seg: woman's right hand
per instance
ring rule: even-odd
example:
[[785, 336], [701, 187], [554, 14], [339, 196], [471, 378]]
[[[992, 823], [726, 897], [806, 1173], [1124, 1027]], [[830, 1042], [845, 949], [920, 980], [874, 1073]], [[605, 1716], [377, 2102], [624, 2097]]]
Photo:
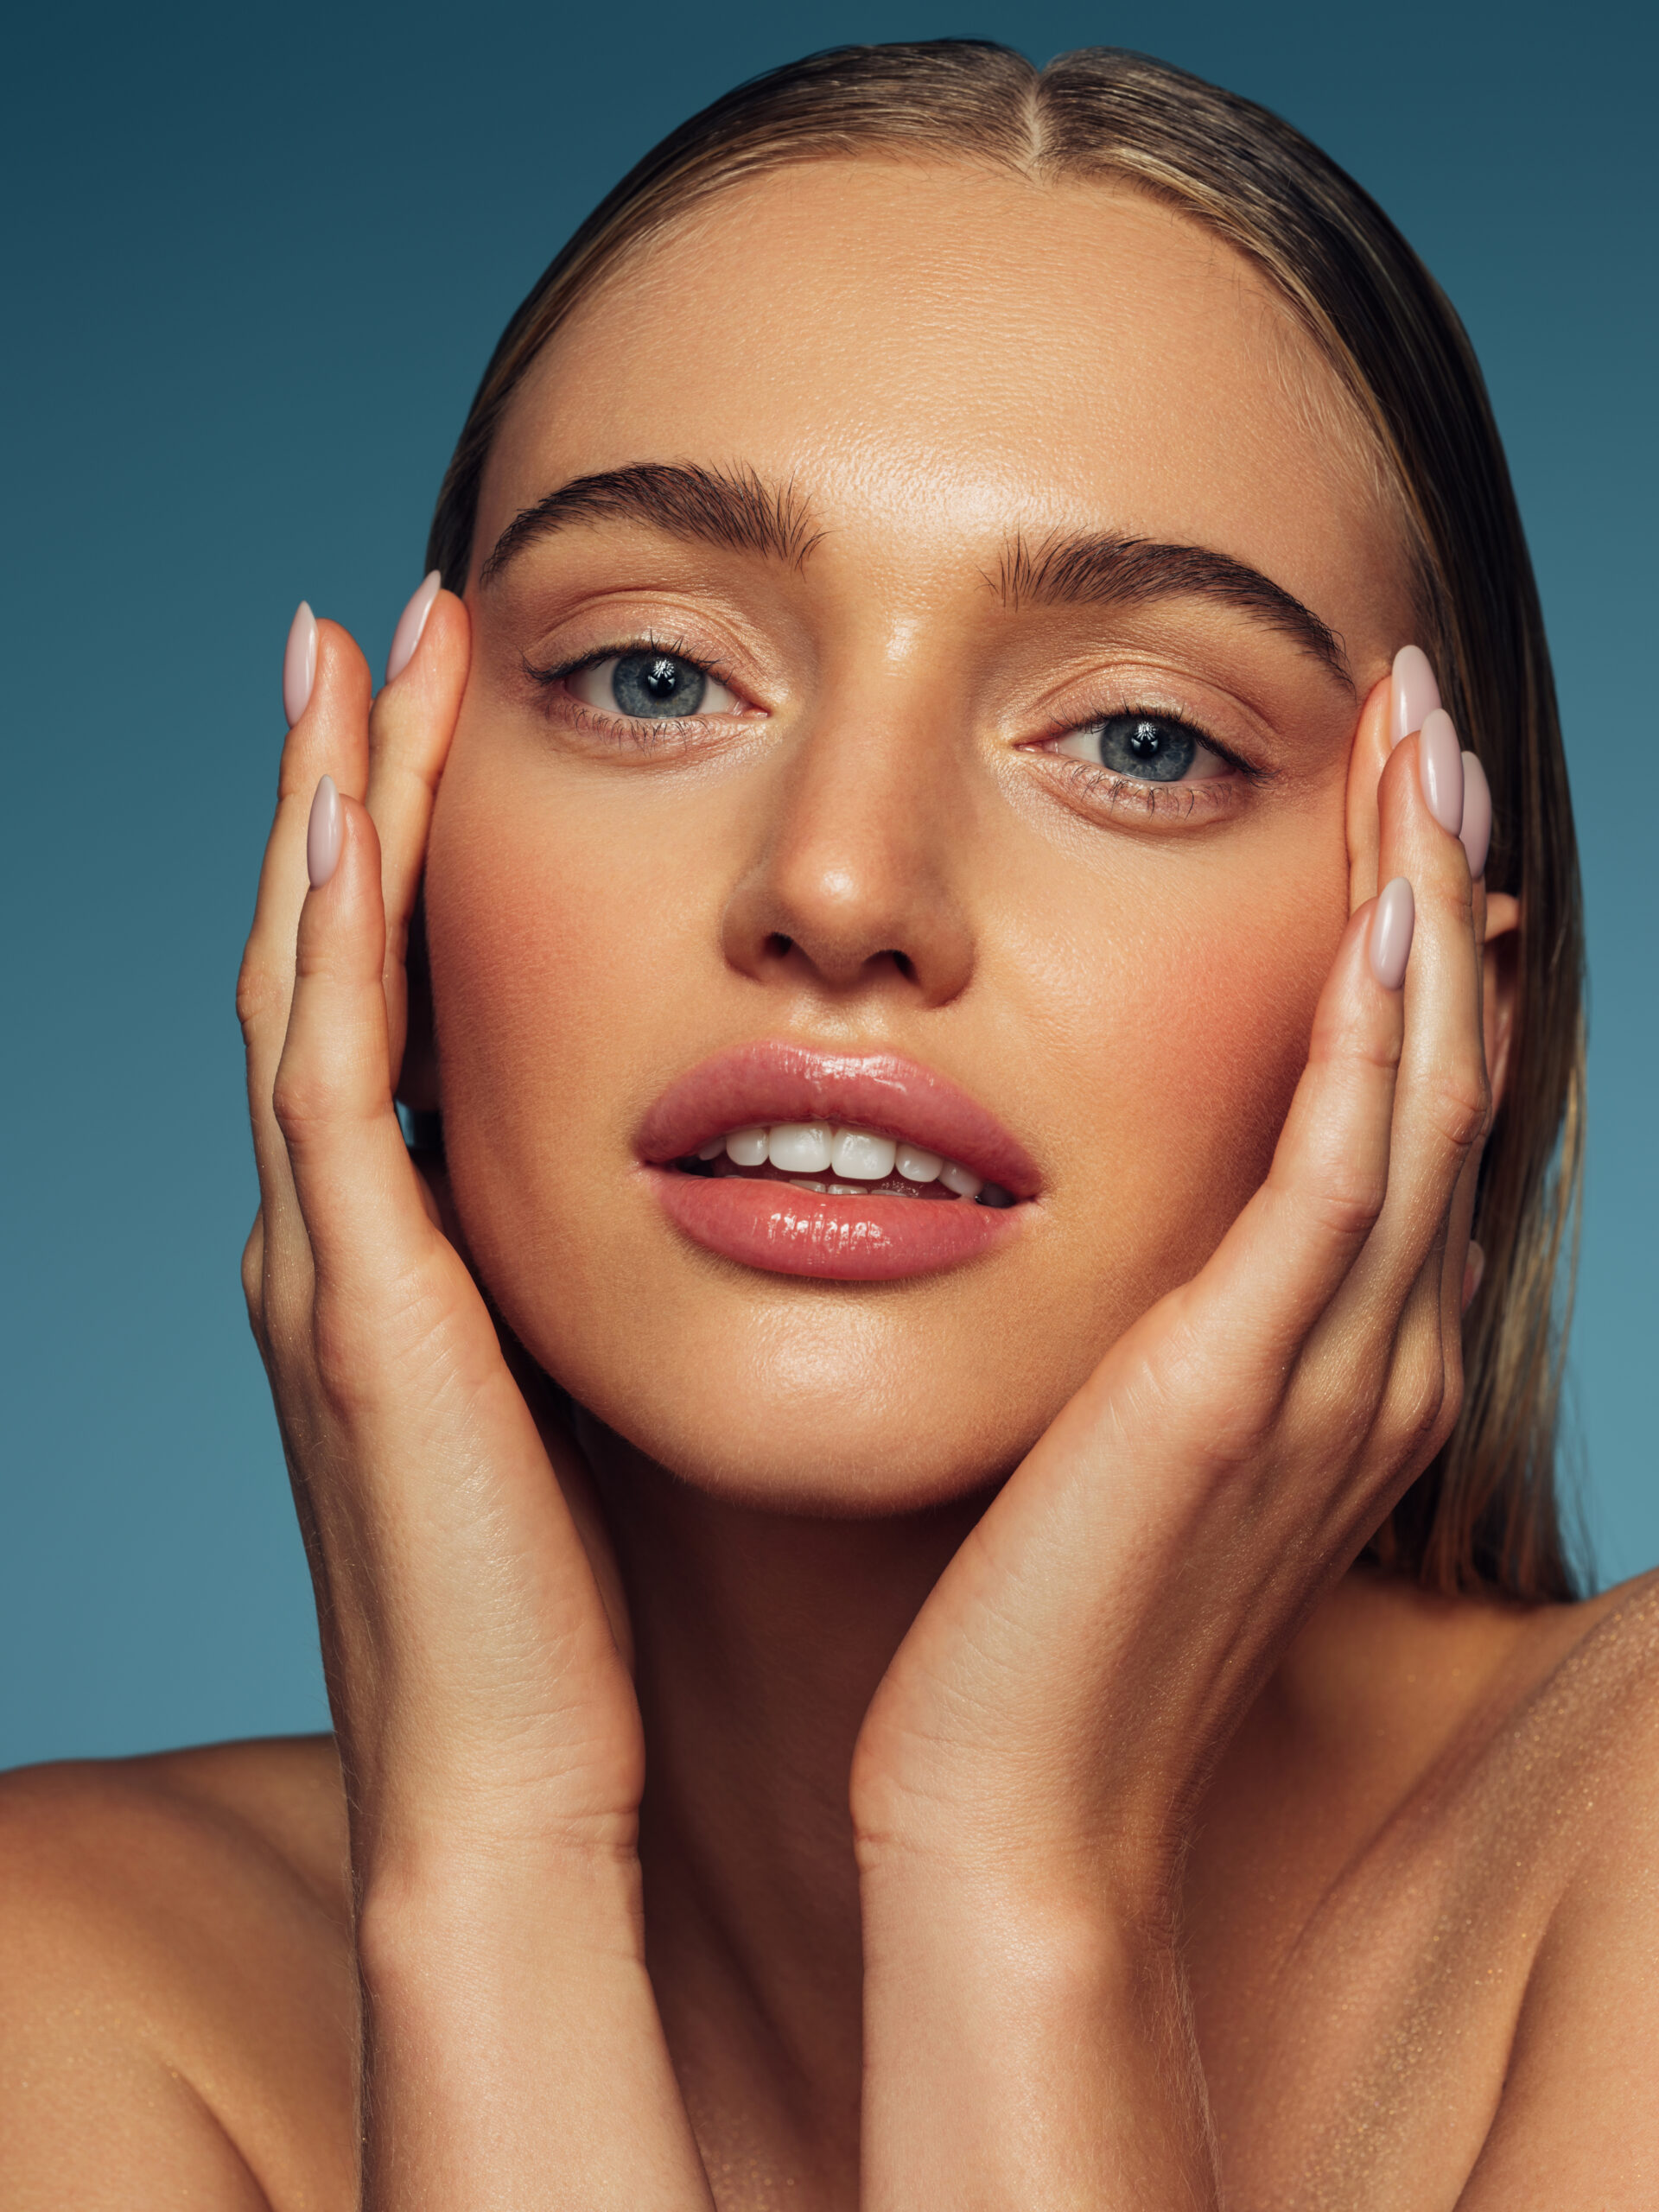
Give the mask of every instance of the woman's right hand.
[[688, 2208], [709, 2202], [645, 1976], [635, 1842], [644, 1752], [617, 1588], [576, 1448], [516, 1384], [489, 1310], [404, 1144], [393, 1103], [405, 1028], [404, 956], [435, 797], [467, 680], [470, 628], [461, 601], [438, 594], [412, 658], [374, 700], [364, 656], [338, 626], [296, 617], [279, 800], [238, 987], [261, 1200], [243, 1266], [250, 1316], [270, 1377], [310, 1564], [349, 1807], [359, 1955], [367, 2013], [365, 2204], [458, 2202]]

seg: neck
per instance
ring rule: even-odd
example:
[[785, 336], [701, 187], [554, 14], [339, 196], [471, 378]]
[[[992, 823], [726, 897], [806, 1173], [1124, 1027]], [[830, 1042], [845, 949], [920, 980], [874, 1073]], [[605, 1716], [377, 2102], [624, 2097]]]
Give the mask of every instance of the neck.
[[721, 2115], [746, 2109], [750, 2133], [739, 2153], [752, 2160], [757, 2088], [803, 2158], [820, 2170], [845, 2145], [855, 2158], [861, 2045], [861, 1942], [848, 1784], [856, 1733], [883, 1673], [925, 1598], [986, 1503], [983, 1493], [932, 1511], [877, 1520], [810, 1519], [725, 1502], [680, 1483], [613, 1436], [586, 1427], [625, 1584], [636, 1645], [636, 1680], [647, 1744], [647, 1788], [640, 1821], [650, 1961], [667, 2031], [700, 2135], [723, 2135]]

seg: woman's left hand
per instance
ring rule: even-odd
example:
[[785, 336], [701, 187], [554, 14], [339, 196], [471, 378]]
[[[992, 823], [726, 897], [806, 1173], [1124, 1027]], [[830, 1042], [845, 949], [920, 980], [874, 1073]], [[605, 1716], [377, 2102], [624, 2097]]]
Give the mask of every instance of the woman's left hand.
[[[1209, 2205], [1215, 2186], [1175, 1942], [1179, 1872], [1192, 1816], [1221, 1750], [1294, 1634], [1451, 1432], [1462, 1399], [1461, 1325], [1477, 1169], [1491, 1111], [1482, 998], [1485, 899], [1460, 842], [1430, 811], [1415, 734], [1389, 752], [1387, 683], [1367, 700], [1354, 749], [1349, 804], [1354, 907], [1316, 1014], [1310, 1054], [1266, 1180], [1198, 1277], [1164, 1298], [1120, 1339], [1001, 1491], [925, 1605], [882, 1682], [861, 1734], [852, 1778], [867, 1943], [866, 2208]], [[1397, 988], [1403, 893], [1372, 894], [1403, 877], [1415, 899], [1408, 976]]]

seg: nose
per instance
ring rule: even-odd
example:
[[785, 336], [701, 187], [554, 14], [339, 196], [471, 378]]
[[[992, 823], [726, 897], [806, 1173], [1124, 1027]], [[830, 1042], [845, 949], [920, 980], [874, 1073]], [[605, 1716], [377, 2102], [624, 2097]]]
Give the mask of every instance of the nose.
[[960, 894], [976, 808], [973, 770], [951, 731], [933, 723], [925, 710], [906, 713], [889, 696], [880, 703], [849, 696], [784, 741], [760, 827], [754, 859], [734, 888], [723, 918], [724, 951], [731, 965], [758, 981], [790, 984], [837, 1001], [872, 990], [932, 1008], [948, 1003], [965, 988], [975, 966], [975, 934]]

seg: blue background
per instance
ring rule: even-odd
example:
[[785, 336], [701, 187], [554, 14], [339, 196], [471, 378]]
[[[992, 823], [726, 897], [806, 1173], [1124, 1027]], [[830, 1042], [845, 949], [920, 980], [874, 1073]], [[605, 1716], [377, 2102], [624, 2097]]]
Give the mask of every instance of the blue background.
[[1591, 1166], [1575, 1365], [1587, 1506], [1601, 1575], [1614, 1580], [1659, 1560], [1652, 1422], [1659, 1147], [1655, 1143], [1654, 737], [1643, 656], [1655, 635], [1654, 9], [1649, 5], [1164, 4], [536, 7], [486, 0], [447, 12], [426, 3], [90, 10], [60, 3], [7, 33], [4, 627], [3, 1307], [0, 1312], [0, 1763], [324, 1725], [310, 1602], [271, 1414], [243, 1315], [236, 1267], [253, 1198], [232, 988], [275, 785], [281, 645], [300, 596], [353, 627], [378, 663], [421, 563], [432, 494], [499, 327], [576, 219], [662, 132], [743, 75], [839, 40], [990, 35], [1040, 58], [1085, 42], [1140, 46], [1269, 104], [1314, 137], [1382, 200], [1452, 293], [1486, 365], [1540, 570], [1564, 699], [1587, 881], [1592, 985]]

